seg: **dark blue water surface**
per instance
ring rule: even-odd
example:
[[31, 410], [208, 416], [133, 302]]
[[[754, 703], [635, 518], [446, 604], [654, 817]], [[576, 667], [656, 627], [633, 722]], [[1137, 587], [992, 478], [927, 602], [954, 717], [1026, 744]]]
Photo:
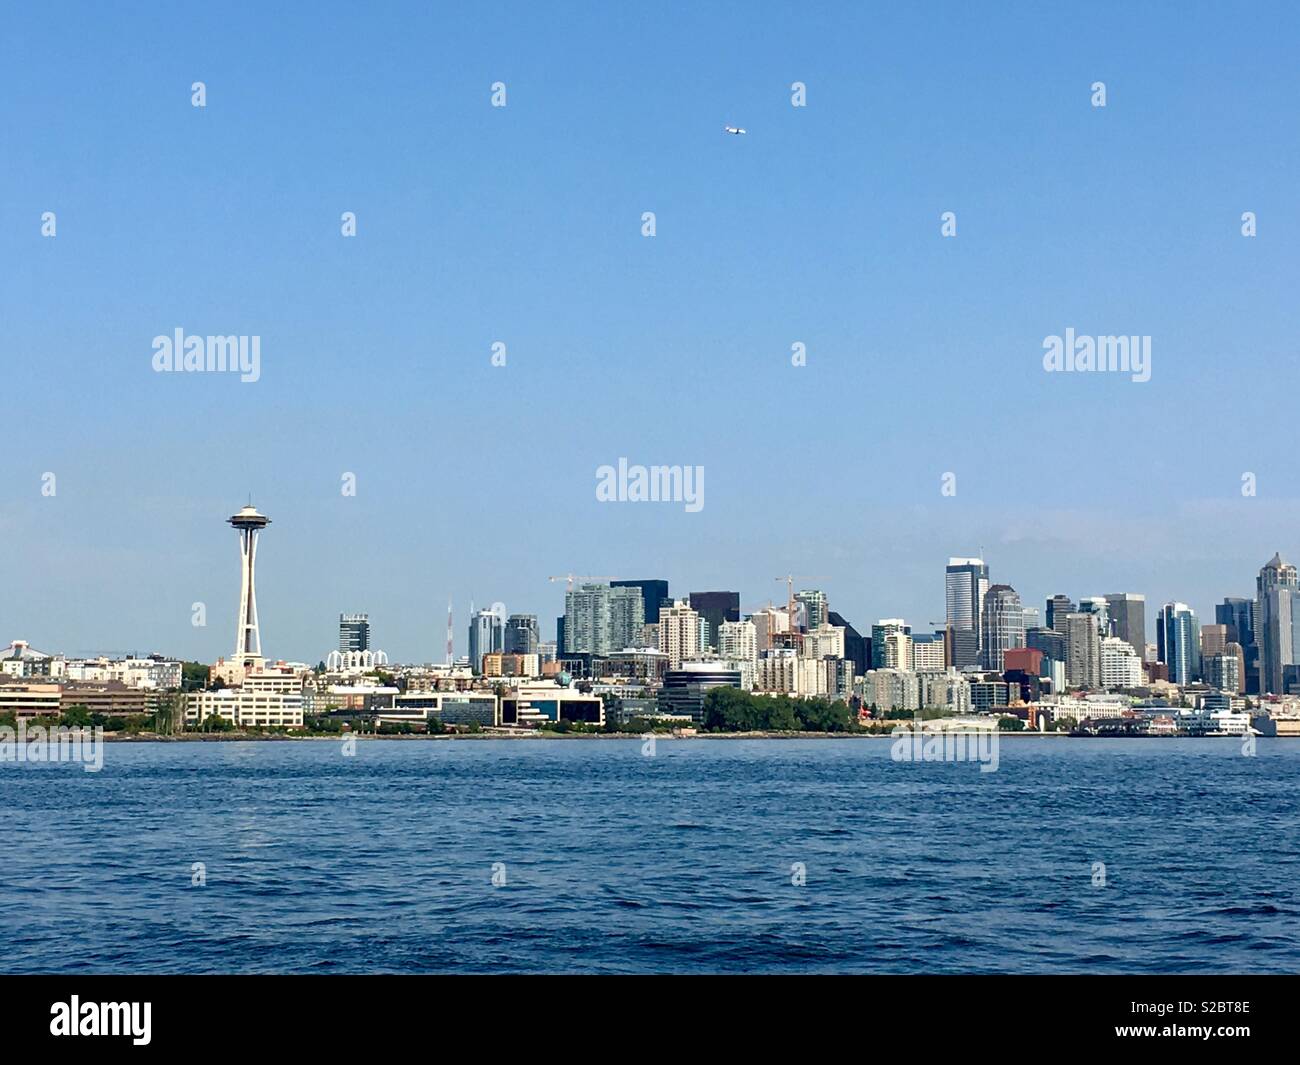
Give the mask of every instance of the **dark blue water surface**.
[[[352, 758], [334, 741], [113, 744], [98, 775], [73, 766], [0, 765], [0, 805], [6, 828], [0, 871], [0, 968], [8, 972], [1050, 972], [1300, 972], [1299, 741], [1260, 739], [1255, 757], [1243, 757], [1239, 740], [1004, 740], [996, 773], [963, 764], [893, 762], [883, 740], [659, 740], [654, 757], [643, 756], [641, 740], [551, 740], [360, 741]], [[194, 862], [206, 865], [206, 886], [191, 886]], [[492, 886], [493, 863], [504, 865], [506, 884]], [[1105, 863], [1105, 887], [1093, 887], [1096, 862]], [[806, 884], [791, 883], [795, 862], [806, 867]]]

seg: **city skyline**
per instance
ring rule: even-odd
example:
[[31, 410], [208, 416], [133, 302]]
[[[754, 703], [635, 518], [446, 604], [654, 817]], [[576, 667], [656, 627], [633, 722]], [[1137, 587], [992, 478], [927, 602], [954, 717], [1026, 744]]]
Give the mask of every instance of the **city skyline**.
[[[1297, 125], [1287, 31], [1244, 35], [1231, 12], [1102, 5], [1062, 28], [1009, 11], [752, 11], [740, 36], [727, 13], [700, 9], [667, 19], [593, 10], [572, 29], [523, 6], [437, 15], [398, 4], [337, 35], [317, 12], [258, 20], [211, 11], [79, 12], [80, 33], [51, 50], [42, 13], [15, 11], [3, 44], [0, 78], [15, 99], [0, 190], [6, 285], [0, 286], [16, 424], [0, 481], [0, 529], [14, 558], [0, 619], [8, 636], [89, 649], [164, 647], [207, 658], [220, 644], [187, 626], [191, 603], [207, 603], [210, 627], [229, 615], [212, 516], [247, 494], [276, 518], [257, 595], [267, 653], [309, 657], [331, 647], [328, 618], [342, 609], [368, 609], [394, 658], [441, 658], [441, 604], [500, 601], [549, 625], [558, 612], [544, 574], [667, 572], [683, 591], [724, 587], [765, 603], [772, 573], [815, 572], [846, 617], [937, 617], [933, 560], [980, 551], [1026, 602], [1125, 588], [1207, 612], [1225, 594], [1249, 595], [1255, 570], [1300, 524], [1300, 482], [1287, 418], [1253, 417], [1263, 388], [1285, 384], [1294, 358]], [[597, 500], [597, 470], [625, 458], [707, 470], [703, 509]], [[1151, 378], [1043, 372], [1043, 339], [1070, 333], [1151, 337]], [[154, 372], [152, 340], [176, 332], [260, 340], [257, 378]], [[103, 520], [126, 496], [147, 521], [132, 526]], [[1181, 450], [1156, 445], [1163, 428], [1206, 444]], [[232, 425], [256, 426], [256, 447], [231, 449]], [[1296, 25], [1292, 8], [1260, 5], [1278, 27]], [[1258, 236], [1242, 235], [1243, 211], [1258, 218]], [[1091, 102], [1095, 81], [1110, 88], [1105, 108]], [[42, 236], [42, 213], [57, 215], [57, 235]], [[356, 237], [340, 234], [342, 213], [355, 214]], [[492, 106], [494, 83], [508, 87], [508, 106]]]
[[[982, 664], [989, 617], [984, 612], [985, 593], [1009, 594], [1017, 615], [1023, 610], [1048, 629], [1053, 608], [1058, 602], [1071, 613], [1104, 608], [1110, 613], [1113, 631], [1134, 643], [1126, 628], [1130, 621], [1127, 605], [1121, 614], [1118, 606], [1136, 597], [1144, 602], [1133, 615], [1132, 623], [1142, 622], [1140, 657], [1148, 645], [1160, 647], [1165, 634], [1161, 620], [1166, 606], [1188, 609], [1178, 598], [1161, 599], [1131, 588], [1119, 591], [1078, 593], [1058, 590], [1036, 600], [1021, 593], [1011, 577], [1005, 578], [982, 556], [948, 556], [944, 570], [944, 608], [937, 617], [894, 612], [916, 634], [940, 631], [949, 625], [970, 630]], [[497, 599], [490, 608], [470, 606], [462, 623], [452, 628], [454, 658], [475, 658], [474, 639], [479, 634], [478, 658], [487, 650], [507, 650], [506, 623], [529, 617], [533, 643], [556, 638], [557, 617], [569, 612], [576, 592], [580, 599], [589, 598], [588, 589], [604, 589], [605, 593], [635, 592], [636, 616], [627, 616], [614, 628], [629, 634], [624, 646], [638, 646], [633, 634], [651, 620], [642, 612], [642, 598], [658, 600], [667, 586], [665, 604], [702, 602], [719, 611], [727, 604], [742, 618], [765, 606], [786, 606], [779, 593], [761, 601], [735, 591], [684, 589], [670, 577], [583, 577], [571, 573], [572, 583], [564, 593], [558, 611], [516, 609]], [[189, 654], [168, 646], [135, 646], [123, 648], [78, 647], [78, 654], [165, 653], [196, 661], [237, 660], [240, 645], [251, 637], [249, 650], [258, 658], [260, 640], [253, 586], [253, 567], [249, 539], [271, 522], [250, 503], [225, 522], [241, 531], [239, 548], [240, 588], [236, 616], [237, 654]], [[867, 633], [877, 621], [890, 620], [888, 614], [855, 614], [842, 607], [825, 581], [796, 582], [792, 587], [787, 576], [771, 579], [784, 584], [797, 601], [808, 592], [819, 593], [827, 608]], [[364, 645], [370, 646], [372, 610], [352, 614], [355, 606], [331, 615], [335, 640], [342, 651], [345, 625], [364, 625]], [[1257, 596], [1264, 603], [1264, 574], [1280, 567], [1293, 574], [1295, 567], [1286, 563], [1279, 550], [1256, 570]], [[1226, 592], [1205, 609], [1190, 606], [1199, 627], [1211, 624], [1220, 605], [1231, 599], [1251, 599]], [[440, 643], [441, 653], [392, 656], [392, 662], [434, 663], [446, 660], [446, 643]], [[196, 631], [206, 632], [210, 603], [191, 603], [191, 626], [196, 615], [205, 621]], [[277, 653], [273, 650], [265, 659], [312, 662], [316, 654]], [[65, 647], [57, 640], [33, 640], [23, 633], [9, 636], [33, 646]], [[1001, 638], [1002, 646], [1022, 646], [1027, 621], [1018, 618], [1018, 638]], [[599, 632], [608, 624], [610, 606], [604, 604], [604, 621], [591, 621]], [[413, 642], [411, 635], [393, 632], [399, 646]], [[558, 577], [545, 578], [554, 595]], [[237, 619], [245, 612], [250, 614], [247, 625]], [[1290, 633], [1289, 599], [1285, 623]], [[216, 603], [218, 617], [222, 614], [221, 602]], [[599, 653], [620, 649], [611, 645]], [[331, 643], [319, 657], [335, 648]], [[448, 633], [444, 628], [439, 635], [443, 641]], [[590, 633], [579, 638], [590, 642]]]

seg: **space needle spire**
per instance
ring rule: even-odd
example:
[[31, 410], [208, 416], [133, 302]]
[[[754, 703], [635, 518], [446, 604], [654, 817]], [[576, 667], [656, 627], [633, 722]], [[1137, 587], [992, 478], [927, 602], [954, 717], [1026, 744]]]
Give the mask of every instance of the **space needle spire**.
[[241, 581], [240, 601], [233, 661], [246, 670], [258, 668], [262, 663], [255, 590], [255, 559], [258, 534], [270, 523], [270, 519], [258, 512], [250, 503], [227, 520], [240, 533]]

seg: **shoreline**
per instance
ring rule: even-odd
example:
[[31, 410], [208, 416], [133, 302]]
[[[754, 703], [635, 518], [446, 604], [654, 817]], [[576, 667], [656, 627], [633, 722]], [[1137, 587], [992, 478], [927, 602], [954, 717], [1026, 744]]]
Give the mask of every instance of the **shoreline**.
[[[535, 731], [526, 733], [491, 732], [487, 733], [396, 734], [388, 735], [351, 733], [306, 735], [239, 733], [184, 734], [172, 736], [145, 735], [127, 736], [104, 734], [104, 742], [115, 743], [274, 742], [341, 742], [350, 737], [362, 741], [376, 740], [410, 742], [449, 741], [517, 741], [616, 740], [643, 742], [649, 736], [666, 741], [711, 740], [865, 740], [892, 741], [897, 738], [893, 733], [745, 732], [698, 733], [687, 736], [677, 736], [670, 733], [563, 733]], [[1235, 734], [1154, 736], [1075, 736], [1062, 732], [1009, 731], [996, 733], [1000, 739], [1095, 739], [1118, 740], [1213, 739], [1242, 739]], [[936, 730], [922, 735], [946, 735], [943, 731]], [[1263, 737], [1274, 740], [1300, 737]]]

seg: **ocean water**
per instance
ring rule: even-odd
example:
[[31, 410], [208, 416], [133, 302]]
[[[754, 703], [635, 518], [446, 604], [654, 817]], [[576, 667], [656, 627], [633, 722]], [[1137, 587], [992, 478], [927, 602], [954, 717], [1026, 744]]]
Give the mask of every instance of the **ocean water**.
[[[882, 740], [659, 740], [653, 756], [643, 755], [642, 740], [360, 741], [352, 758], [335, 742], [113, 743], [98, 775], [74, 766], [0, 765], [0, 806], [6, 830], [0, 869], [0, 970], [7, 972], [578, 972], [791, 973], [814, 972], [1294, 972], [1300, 970], [1300, 741], [1259, 739], [1256, 757], [1244, 757], [1238, 740], [1003, 740], [997, 772], [982, 773], [971, 763], [896, 763]], [[192, 883], [201, 861], [207, 883]]]

